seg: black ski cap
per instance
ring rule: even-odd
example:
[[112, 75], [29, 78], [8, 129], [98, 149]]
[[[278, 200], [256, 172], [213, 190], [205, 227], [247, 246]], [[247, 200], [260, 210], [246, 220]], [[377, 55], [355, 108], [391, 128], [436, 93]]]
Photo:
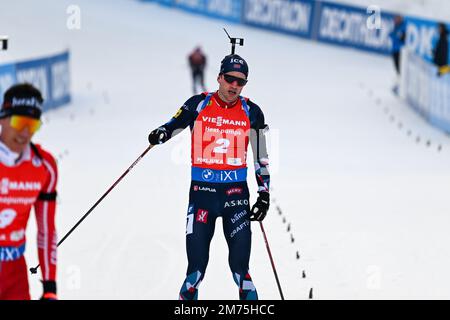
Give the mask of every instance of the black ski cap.
[[224, 74], [229, 72], [236, 71], [245, 74], [246, 78], [248, 77], [248, 72], [249, 72], [247, 63], [246, 62], [243, 58], [236, 54], [232, 54], [234, 55], [229, 55], [227, 56], [221, 61], [220, 74]]
[[42, 113], [42, 105], [44, 101], [40, 91], [32, 85], [27, 83], [18, 84], [11, 87], [5, 92], [3, 102], [0, 111], [0, 118], [4, 118], [13, 115], [18, 115], [27, 116], [32, 118], [39, 119]]

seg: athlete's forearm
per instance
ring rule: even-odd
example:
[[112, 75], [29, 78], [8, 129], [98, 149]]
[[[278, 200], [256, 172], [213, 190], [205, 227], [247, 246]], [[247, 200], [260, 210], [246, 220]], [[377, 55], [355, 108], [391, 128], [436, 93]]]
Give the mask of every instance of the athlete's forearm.
[[56, 280], [57, 248], [57, 240], [55, 224], [56, 200], [38, 200], [35, 205], [35, 210], [38, 229], [38, 237], [37, 237], [39, 261], [42, 268], [42, 276], [44, 281], [51, 280]]
[[269, 192], [270, 182], [269, 163], [269, 159], [267, 150], [267, 146], [265, 134], [269, 127], [265, 126], [264, 128], [258, 130], [252, 129], [250, 136], [250, 141], [252, 148], [254, 158], [255, 172], [257, 182], [258, 186], [258, 192]]

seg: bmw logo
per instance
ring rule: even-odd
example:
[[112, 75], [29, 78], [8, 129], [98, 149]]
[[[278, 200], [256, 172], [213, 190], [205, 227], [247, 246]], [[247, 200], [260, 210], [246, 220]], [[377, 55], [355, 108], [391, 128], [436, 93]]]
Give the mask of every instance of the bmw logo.
[[213, 171], [209, 169], [205, 169], [204, 171], [203, 169], [202, 176], [203, 180], [208, 181], [209, 181], [213, 180], [214, 176]]

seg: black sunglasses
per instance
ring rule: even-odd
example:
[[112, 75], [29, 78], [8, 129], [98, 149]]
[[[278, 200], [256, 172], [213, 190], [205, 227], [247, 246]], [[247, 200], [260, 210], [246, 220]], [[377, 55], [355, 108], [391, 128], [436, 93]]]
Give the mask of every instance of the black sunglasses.
[[241, 78], [226, 74], [223, 74], [224, 79], [227, 83], [231, 84], [235, 81], [237, 82], [238, 86], [245, 86], [247, 84], [248, 80]]

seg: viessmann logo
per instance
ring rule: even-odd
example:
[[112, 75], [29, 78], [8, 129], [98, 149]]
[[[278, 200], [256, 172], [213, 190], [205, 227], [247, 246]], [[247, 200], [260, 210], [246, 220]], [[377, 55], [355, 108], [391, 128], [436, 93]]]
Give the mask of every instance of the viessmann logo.
[[212, 123], [217, 124], [215, 125], [219, 127], [223, 125], [243, 126], [247, 126], [247, 121], [243, 120], [238, 120], [228, 119], [221, 117], [214, 117], [203, 116], [202, 119], [203, 121], [208, 123]]
[[0, 183], [0, 194], [4, 195], [9, 193], [9, 191], [38, 191], [42, 189], [42, 186], [40, 182], [30, 181], [12, 181], [7, 178], [3, 178]]

